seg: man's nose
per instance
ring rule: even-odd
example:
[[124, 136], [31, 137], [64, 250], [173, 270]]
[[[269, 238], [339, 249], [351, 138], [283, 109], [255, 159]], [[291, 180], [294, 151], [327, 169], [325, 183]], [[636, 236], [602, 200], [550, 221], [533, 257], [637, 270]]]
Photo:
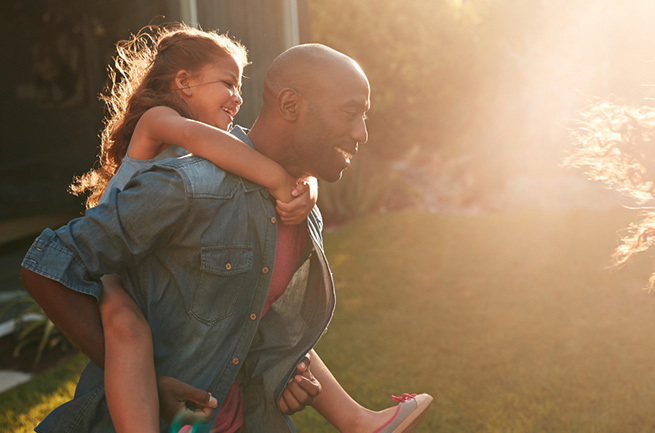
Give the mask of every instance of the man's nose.
[[366, 120], [363, 116], [362, 119], [358, 122], [353, 131], [353, 137], [357, 142], [362, 144], [368, 141], [368, 134], [366, 124]]

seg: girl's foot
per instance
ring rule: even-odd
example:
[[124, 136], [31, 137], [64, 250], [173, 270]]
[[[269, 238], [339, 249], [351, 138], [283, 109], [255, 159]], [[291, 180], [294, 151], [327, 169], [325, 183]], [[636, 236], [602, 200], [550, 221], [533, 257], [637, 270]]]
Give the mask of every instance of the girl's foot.
[[405, 393], [400, 397], [392, 396], [392, 400], [399, 402], [398, 405], [376, 413], [378, 419], [383, 416], [387, 420], [372, 433], [408, 433], [413, 432], [422, 421], [426, 414], [428, 409], [432, 402], [433, 398], [427, 394], [422, 394], [418, 395]]

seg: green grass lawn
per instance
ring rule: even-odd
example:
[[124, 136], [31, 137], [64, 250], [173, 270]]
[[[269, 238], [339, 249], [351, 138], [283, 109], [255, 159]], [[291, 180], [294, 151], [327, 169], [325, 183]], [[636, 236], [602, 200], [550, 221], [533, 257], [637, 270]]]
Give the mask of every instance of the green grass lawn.
[[[481, 215], [434, 215], [412, 212], [370, 216], [326, 234], [326, 247], [336, 282], [338, 300], [335, 318], [316, 349], [349, 392], [365, 406], [380, 409], [391, 404], [389, 394], [429, 392], [436, 398], [420, 432], [652, 432], [655, 425], [655, 384], [653, 323], [655, 316], [655, 295], [641, 291], [652, 269], [651, 257], [643, 256], [621, 270], [608, 272], [609, 258], [618, 241], [618, 233], [635, 214], [622, 210], [611, 212], [520, 213]], [[40, 378], [1, 395], [0, 431], [28, 432], [47, 406], [55, 407], [61, 400], [50, 395], [70, 393], [71, 378], [63, 379], [62, 385], [38, 394]], [[334, 432], [311, 408], [293, 417], [298, 432]]]

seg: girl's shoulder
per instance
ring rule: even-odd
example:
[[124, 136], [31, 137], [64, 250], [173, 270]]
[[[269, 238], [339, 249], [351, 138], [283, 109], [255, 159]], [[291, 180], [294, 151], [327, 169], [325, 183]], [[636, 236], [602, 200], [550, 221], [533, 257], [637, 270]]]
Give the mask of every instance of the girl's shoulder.
[[243, 183], [239, 177], [234, 175], [215, 165], [207, 160], [192, 154], [188, 154], [184, 156], [176, 158], [169, 158], [153, 163], [151, 169], [155, 171], [173, 171], [177, 173], [185, 183], [185, 187], [188, 193], [197, 198], [209, 198], [228, 199], [234, 196], [236, 191], [243, 188]]
[[164, 105], [158, 105], [160, 106], [155, 106], [148, 109], [142, 114], [140, 120], [145, 117], [168, 116], [181, 116], [178, 112], [172, 108]]

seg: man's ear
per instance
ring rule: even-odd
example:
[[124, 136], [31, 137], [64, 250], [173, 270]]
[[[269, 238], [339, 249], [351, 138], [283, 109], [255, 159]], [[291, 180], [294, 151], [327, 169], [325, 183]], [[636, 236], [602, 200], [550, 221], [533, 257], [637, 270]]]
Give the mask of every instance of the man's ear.
[[191, 78], [191, 74], [186, 70], [179, 70], [176, 74], [174, 80], [175, 90], [177, 90], [183, 94], [187, 96], [192, 96]]
[[279, 111], [286, 120], [295, 121], [299, 114], [302, 97], [300, 93], [293, 89], [289, 88], [284, 88], [278, 93], [277, 102]]

